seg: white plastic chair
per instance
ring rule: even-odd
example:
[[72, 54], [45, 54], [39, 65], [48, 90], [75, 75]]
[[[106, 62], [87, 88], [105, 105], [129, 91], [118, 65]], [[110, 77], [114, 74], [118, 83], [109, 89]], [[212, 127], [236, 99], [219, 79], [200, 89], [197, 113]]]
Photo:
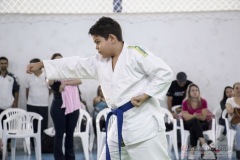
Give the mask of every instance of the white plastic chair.
[[227, 144], [228, 148], [228, 158], [231, 159], [232, 155], [232, 150], [234, 143], [235, 136], [236, 134], [236, 130], [235, 130], [231, 127], [231, 123], [229, 121], [227, 117], [226, 119], [227, 111], [226, 109], [225, 109], [222, 114], [222, 118], [225, 120], [226, 128], [227, 141], [228, 145]]
[[[16, 139], [20, 138], [24, 138], [28, 137], [28, 138], [32, 137], [34, 138], [35, 150], [36, 160], [41, 160], [41, 121], [43, 118], [39, 114], [31, 112], [26, 112], [24, 113], [18, 113], [14, 115], [11, 116], [5, 120], [4, 119], [3, 136], [3, 140], [2, 138], [3, 144], [3, 150], [2, 159], [6, 159], [6, 148], [7, 140], [11, 138], [11, 160], [15, 160], [16, 146]], [[38, 127], [36, 132], [34, 132], [33, 127], [33, 123], [34, 119], [38, 121]]]
[[182, 107], [181, 105], [176, 105], [172, 107], [172, 112], [173, 110], [176, 114], [177, 113], [176, 109]]
[[168, 145], [170, 150], [172, 149], [172, 145], [175, 153], [176, 159], [179, 159], [178, 151], [177, 142], [177, 123], [176, 119], [174, 119], [171, 113], [170, 111], [169, 113], [169, 110], [165, 108], [161, 108], [161, 110], [165, 115], [165, 119], [167, 123], [172, 123], [173, 125], [173, 130], [167, 131], [166, 130], [166, 135], [169, 136], [169, 140]]
[[[80, 109], [79, 116], [79, 118], [76, 126], [74, 132], [74, 137], [78, 137], [81, 138], [84, 154], [86, 160], [89, 160], [89, 150], [90, 142], [89, 144], [90, 138], [90, 128], [92, 123], [92, 119], [88, 112], [86, 110], [82, 109]], [[81, 125], [83, 121], [84, 119], [86, 123], [86, 126], [85, 131], [81, 131]]]
[[[177, 114], [178, 114], [176, 110], [177, 108], [181, 108], [183, 106], [179, 105], [176, 105], [172, 107], [172, 111]], [[181, 127], [179, 126], [177, 126], [177, 129], [181, 130]]]
[[[181, 159], [185, 159], [184, 158], [186, 154], [186, 152], [189, 148], [187, 147], [188, 145], [187, 146], [188, 142], [188, 138], [190, 135], [189, 131], [184, 129], [184, 126], [183, 119], [180, 119], [181, 135], [181, 142], [182, 144], [181, 151], [182, 149], [181, 154]], [[203, 131], [203, 135], [207, 135], [213, 142], [215, 145], [215, 138], [216, 140], [215, 135], [216, 137], [215, 133], [216, 135], [215, 128], [215, 118], [212, 118], [211, 123], [211, 129], [209, 130]]]
[[[101, 153], [103, 149], [105, 143], [106, 137], [106, 133], [105, 131], [101, 131], [100, 125], [100, 121], [103, 117], [106, 122], [107, 115], [111, 110], [110, 108], [106, 108], [102, 110], [97, 114], [96, 121], [96, 126], [97, 142], [97, 159], [99, 159], [101, 155]], [[110, 127], [110, 124], [109, 125]]]
[[[224, 129], [224, 126], [220, 125], [219, 122], [219, 118], [221, 117], [221, 113], [222, 111], [220, 106], [217, 107], [219, 108], [215, 108], [213, 112], [214, 116], [215, 114], [216, 126], [216, 139], [220, 136]], [[218, 141], [216, 140], [215, 140], [216, 142]]]
[[[2, 136], [3, 131], [2, 120], [5, 116], [6, 118], [6, 119], [18, 113], [26, 113], [26, 111], [22, 109], [18, 108], [9, 108], [5, 110], [0, 114], [0, 135], [1, 139], [3, 135]], [[31, 154], [30, 141], [30, 139], [29, 138], [25, 138], [25, 141], [23, 141], [24, 151], [28, 153], [29, 154]]]

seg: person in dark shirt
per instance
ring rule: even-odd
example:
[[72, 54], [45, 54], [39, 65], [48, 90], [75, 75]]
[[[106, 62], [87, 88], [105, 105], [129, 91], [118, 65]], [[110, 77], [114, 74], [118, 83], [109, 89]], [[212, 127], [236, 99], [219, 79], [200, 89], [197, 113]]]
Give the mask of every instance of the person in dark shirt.
[[[75, 109], [70, 112], [66, 113], [66, 102], [63, 106], [63, 101], [64, 99], [62, 95], [62, 93], [67, 86], [72, 86], [77, 87], [82, 83], [80, 79], [76, 79], [72, 80], [69, 79], [68, 81], [48, 80], [48, 82], [52, 90], [53, 94], [53, 99], [51, 107], [50, 112], [53, 122], [55, 130], [54, 145], [54, 159], [57, 160], [75, 160], [74, 143], [74, 138], [73, 136], [75, 128], [76, 127], [79, 116], [79, 111], [80, 107], [76, 111]], [[55, 53], [54, 55], [53, 53], [51, 60], [57, 59], [61, 59], [62, 55], [59, 53]], [[70, 102], [74, 105], [80, 104], [80, 100], [80, 96], [79, 99], [76, 99], [79, 103], [76, 103], [73, 101]], [[74, 99], [75, 97], [69, 95], [68, 99]], [[65, 140], [64, 142], [63, 138], [65, 132]], [[64, 144], [64, 148], [65, 152], [63, 152], [63, 142]]]
[[[173, 114], [174, 118], [176, 118], [178, 117], [177, 114], [176, 114], [172, 112], [172, 107], [177, 105], [181, 105], [184, 98], [185, 98], [186, 92], [188, 85], [192, 83], [192, 81], [188, 80], [187, 81], [187, 77], [186, 73], [183, 72], [179, 72], [176, 77], [176, 80], [172, 81], [171, 85], [167, 93], [167, 100], [168, 110]], [[181, 108], [178, 108], [177, 111], [179, 113], [181, 112]]]

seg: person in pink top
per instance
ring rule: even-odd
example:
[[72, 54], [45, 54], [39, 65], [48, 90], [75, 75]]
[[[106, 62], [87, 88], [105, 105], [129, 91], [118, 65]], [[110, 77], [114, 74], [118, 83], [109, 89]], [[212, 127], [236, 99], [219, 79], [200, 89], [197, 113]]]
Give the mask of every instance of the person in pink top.
[[189, 130], [190, 134], [190, 140], [191, 150], [189, 155], [188, 153], [188, 159], [195, 159], [194, 152], [197, 145], [197, 141], [199, 140], [204, 150], [209, 150], [210, 148], [204, 139], [203, 132], [204, 130], [208, 130], [209, 128], [209, 124], [206, 120], [207, 114], [208, 113], [207, 106], [207, 101], [203, 98], [201, 97], [199, 87], [195, 84], [191, 83], [188, 87], [186, 97], [184, 101], [182, 103], [182, 114], [184, 122], [184, 129]]

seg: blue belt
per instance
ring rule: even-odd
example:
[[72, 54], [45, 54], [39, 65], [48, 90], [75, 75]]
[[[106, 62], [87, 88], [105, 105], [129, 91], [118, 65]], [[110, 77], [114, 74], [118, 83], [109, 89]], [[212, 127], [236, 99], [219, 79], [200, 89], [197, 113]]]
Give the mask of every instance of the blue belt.
[[128, 102], [120, 107], [116, 109], [115, 109], [108, 113], [106, 121], [106, 160], [111, 160], [109, 149], [107, 141], [107, 136], [108, 126], [109, 120], [112, 115], [116, 115], [117, 117], [118, 136], [118, 142], [119, 154], [120, 160], [121, 160], [121, 149], [122, 135], [122, 131], [123, 117], [123, 113], [128, 110], [134, 107], [131, 102], [130, 100], [129, 102]]

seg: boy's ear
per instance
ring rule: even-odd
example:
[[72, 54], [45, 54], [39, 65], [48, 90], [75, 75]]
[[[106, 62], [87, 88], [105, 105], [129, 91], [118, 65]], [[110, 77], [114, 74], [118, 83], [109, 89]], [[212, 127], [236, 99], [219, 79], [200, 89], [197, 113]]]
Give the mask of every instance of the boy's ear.
[[109, 40], [110, 40], [113, 45], [117, 40], [116, 36], [112, 34], [109, 34]]

